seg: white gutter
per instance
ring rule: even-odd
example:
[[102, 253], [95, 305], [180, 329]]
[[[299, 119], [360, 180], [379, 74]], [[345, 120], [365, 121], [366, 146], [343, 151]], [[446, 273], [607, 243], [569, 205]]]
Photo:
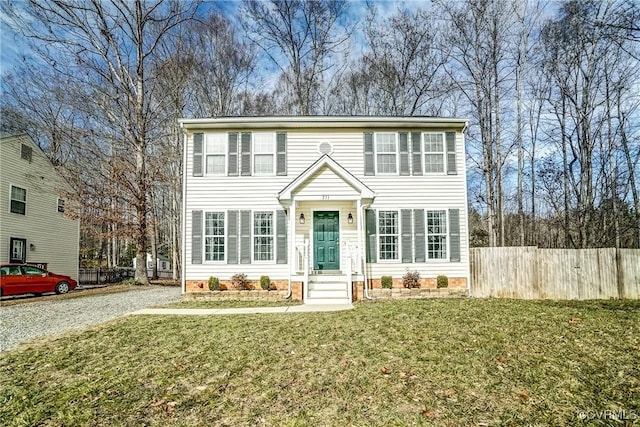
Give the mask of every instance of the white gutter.
[[465, 219], [466, 217], [465, 226], [467, 239], [466, 248], [466, 252], [467, 266], [466, 271], [467, 285], [467, 289], [468, 297], [471, 297], [471, 287], [470, 264], [470, 254], [469, 223], [468, 193], [466, 171], [466, 142], [465, 133], [468, 128], [468, 122], [466, 122], [462, 130], [462, 156], [465, 167], [464, 169], [465, 173], [464, 182], [465, 208]]

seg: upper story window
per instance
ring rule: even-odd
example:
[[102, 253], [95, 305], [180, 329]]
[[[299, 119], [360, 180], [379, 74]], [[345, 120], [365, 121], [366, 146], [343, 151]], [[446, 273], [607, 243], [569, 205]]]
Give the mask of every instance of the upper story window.
[[205, 150], [206, 162], [206, 173], [209, 175], [222, 175], [226, 174], [226, 164], [227, 142], [227, 135], [221, 133], [219, 134], [206, 134]]
[[26, 189], [14, 186], [11, 186], [10, 201], [10, 212], [22, 215], [25, 215], [26, 211]]
[[375, 140], [376, 162], [376, 172], [382, 174], [395, 174], [397, 171], [397, 133], [375, 133]]
[[253, 156], [254, 158], [253, 163], [254, 167], [253, 171], [254, 175], [273, 175], [275, 162], [274, 161], [276, 145], [275, 137], [275, 133], [253, 133]]
[[63, 213], [65, 212], [65, 200], [60, 198], [58, 198], [57, 201], [57, 211]]
[[21, 144], [21, 157], [22, 159], [28, 161], [30, 164], [32, 161], [32, 151], [33, 153], [32, 147], [29, 146], [25, 144]]
[[444, 156], [445, 152], [444, 147], [444, 133], [423, 133], [424, 155], [424, 173], [439, 173], [444, 172]]

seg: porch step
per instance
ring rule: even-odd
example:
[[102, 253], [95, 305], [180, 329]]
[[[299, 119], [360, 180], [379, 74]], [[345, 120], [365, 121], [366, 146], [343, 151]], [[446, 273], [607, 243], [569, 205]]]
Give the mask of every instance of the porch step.
[[346, 281], [346, 276], [338, 275], [314, 275], [309, 278], [308, 294], [305, 299], [305, 304], [351, 304], [349, 297], [348, 287]]

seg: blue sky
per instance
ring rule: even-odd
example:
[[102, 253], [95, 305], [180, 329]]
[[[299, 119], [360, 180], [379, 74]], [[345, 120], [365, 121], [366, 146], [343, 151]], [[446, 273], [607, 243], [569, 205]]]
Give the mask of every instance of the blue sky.
[[[4, 13], [0, 9], [0, 75], [11, 69], [16, 64], [20, 62], [24, 56], [28, 57], [29, 51], [26, 41], [18, 34], [17, 34], [7, 25]], [[429, 2], [422, 0], [401, 1], [383, 0], [372, 1], [378, 8], [381, 16], [389, 15], [393, 13], [400, 7], [406, 7], [411, 9], [420, 7], [424, 8], [429, 6]], [[218, 9], [229, 19], [234, 22], [237, 22], [237, 13], [242, 4], [241, 0], [224, 1], [210, 2], [204, 6]], [[357, 20], [363, 18], [366, 11], [366, 1], [362, 0], [349, 0], [350, 19]], [[12, 0], [0, 0], [5, 6]], [[11, 2], [20, 6], [21, 0]]]

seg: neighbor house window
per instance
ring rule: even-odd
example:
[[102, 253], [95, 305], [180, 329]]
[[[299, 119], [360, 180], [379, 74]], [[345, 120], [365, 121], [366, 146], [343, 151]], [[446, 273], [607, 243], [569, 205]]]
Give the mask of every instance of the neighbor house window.
[[206, 160], [206, 173], [209, 175], [225, 175], [226, 173], [225, 167], [226, 162], [227, 139], [226, 134], [206, 134], [205, 150]]
[[65, 212], [65, 200], [60, 198], [58, 198], [57, 201], [57, 211], [63, 213]]
[[446, 259], [447, 247], [446, 237], [447, 233], [446, 224], [446, 211], [442, 210], [436, 211], [427, 211], [427, 247], [428, 259]]
[[254, 133], [253, 135], [254, 175], [272, 175], [275, 173], [274, 168], [274, 161], [276, 142], [274, 133]]
[[207, 212], [205, 215], [205, 230], [204, 234], [205, 244], [205, 261], [224, 261], [225, 253], [225, 212]]
[[379, 211], [378, 216], [379, 240], [379, 260], [398, 260], [398, 237], [399, 233], [398, 220], [398, 211]]
[[273, 212], [254, 212], [254, 261], [268, 261], [273, 260], [274, 225], [273, 220]]
[[22, 263], [26, 262], [26, 239], [16, 238], [11, 237], [10, 240], [10, 260], [9, 258], [10, 263]]
[[28, 161], [30, 164], [32, 161], [32, 147], [29, 146], [24, 144], [21, 144], [21, 157], [22, 159]]
[[431, 173], [444, 172], [444, 133], [423, 133], [424, 155], [424, 173]]
[[24, 215], [26, 211], [26, 189], [14, 186], [11, 186], [10, 203], [10, 211], [17, 214]]
[[397, 144], [396, 133], [375, 133], [376, 168], [377, 173], [387, 173], [392, 174], [397, 172]]

